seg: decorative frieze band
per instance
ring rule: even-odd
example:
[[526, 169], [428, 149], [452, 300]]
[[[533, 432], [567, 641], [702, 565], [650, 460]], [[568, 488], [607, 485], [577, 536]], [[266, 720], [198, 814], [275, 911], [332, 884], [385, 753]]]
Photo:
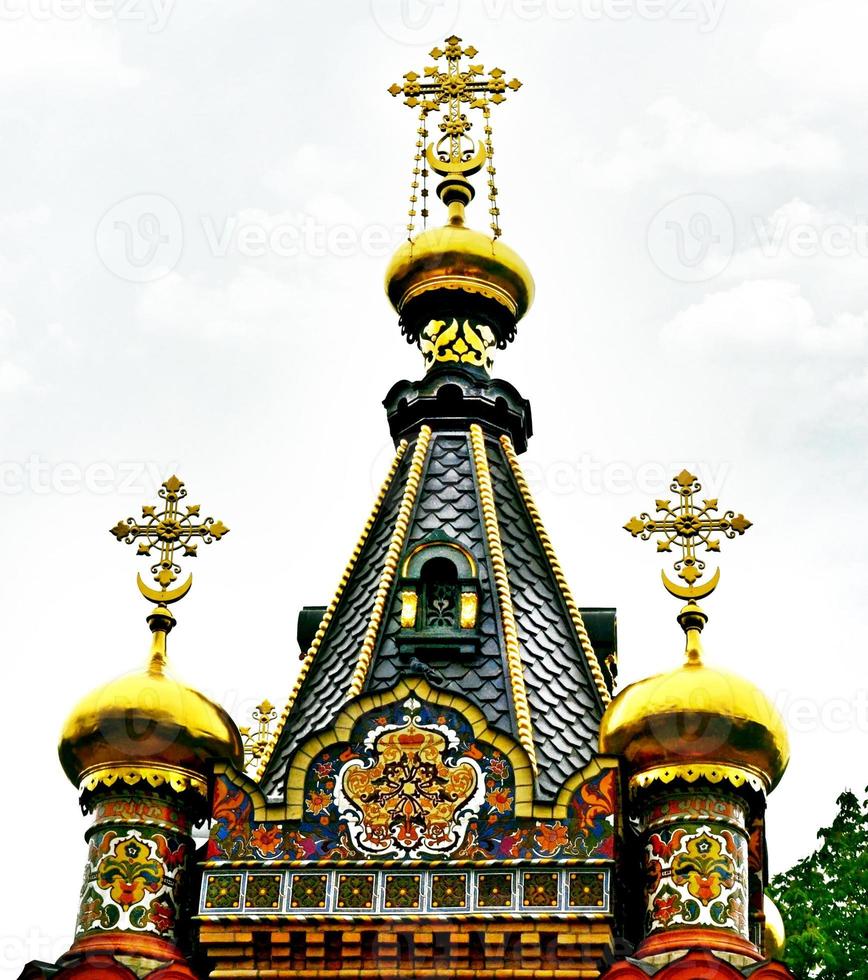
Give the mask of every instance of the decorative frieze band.
[[549, 866], [525, 868], [470, 868], [404, 869], [398, 868], [282, 869], [274, 871], [233, 870], [208, 872], [203, 877], [198, 914], [207, 918], [225, 915], [259, 917], [266, 915], [310, 916], [333, 915], [342, 917], [403, 915], [452, 916], [457, 914], [514, 915], [548, 915], [562, 913], [605, 915], [611, 912], [610, 869], [602, 866], [561, 868]]

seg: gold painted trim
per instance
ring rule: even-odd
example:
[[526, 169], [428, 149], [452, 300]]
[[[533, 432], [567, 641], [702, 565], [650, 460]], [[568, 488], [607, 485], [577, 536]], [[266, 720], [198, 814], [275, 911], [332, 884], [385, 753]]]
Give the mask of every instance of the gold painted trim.
[[405, 559], [402, 565], [402, 575], [406, 577], [407, 575], [410, 563], [415, 556], [421, 551], [436, 547], [441, 547], [450, 548], [459, 551], [466, 559], [470, 567], [472, 577], [476, 577], [478, 573], [476, 560], [468, 550], [456, 542], [448, 541], [428, 541], [420, 544], [413, 548]]
[[517, 317], [518, 306], [514, 297], [505, 289], [490, 281], [484, 282], [474, 276], [463, 276], [455, 274], [446, 274], [427, 278], [420, 282], [409, 287], [401, 296], [398, 307], [398, 313], [402, 312], [407, 303], [417, 296], [436, 289], [442, 289], [477, 294], [496, 301], [505, 307], [512, 315]]
[[[287, 870], [307, 870], [312, 873], [333, 868], [345, 869], [350, 868], [365, 871], [396, 868], [417, 870], [458, 868], [496, 872], [501, 868], [512, 869], [556, 868], [571, 871], [581, 870], [590, 867], [604, 870], [613, 867], [615, 863], [613, 858], [511, 858], [491, 857], [487, 859], [448, 858], [431, 860], [398, 858], [394, 859], [329, 859], [327, 865], [317, 866], [308, 859], [269, 859], [266, 866], [270, 869]], [[255, 858], [229, 860], [211, 859], [197, 863], [197, 867], [214, 873], [247, 870], [262, 871], [263, 861]]]
[[500, 441], [529, 515], [542, 545], [576, 631], [579, 641], [604, 705], [611, 701], [611, 695], [608, 690], [602, 670], [592, 645], [580, 611], [574, 599], [551, 541], [542, 522], [541, 517], [519, 463], [510, 437], [504, 435], [500, 437]]
[[769, 785], [766, 779], [759, 772], [746, 767], [722, 765], [710, 763], [686, 763], [675, 766], [659, 766], [637, 773], [631, 777], [629, 784], [631, 791], [648, 786], [655, 782], [669, 783], [676, 779], [692, 783], [701, 778], [714, 784], [726, 781], [738, 789], [746, 784], [765, 795], [768, 791]]
[[500, 604], [501, 618], [505, 637], [506, 653], [520, 742], [528, 753], [534, 772], [538, 771], [533, 738], [533, 733], [517, 630], [508, 576], [500, 535], [499, 526], [483, 431], [479, 425], [475, 423], [470, 426], [470, 439], [489, 551]]
[[154, 788], [166, 786], [179, 793], [190, 790], [207, 799], [208, 795], [207, 780], [195, 772], [186, 769], [167, 766], [137, 766], [120, 763], [116, 765], [105, 765], [86, 770], [80, 778], [79, 792], [92, 791], [99, 786], [110, 788], [119, 783], [129, 786], [134, 786], [144, 782]]
[[513, 768], [515, 783], [515, 813], [517, 817], [530, 817], [533, 812], [533, 767], [526, 748], [507, 735], [490, 728], [487, 719], [478, 707], [460, 694], [436, 690], [423, 678], [402, 679], [393, 689], [373, 692], [346, 704], [330, 730], [313, 736], [301, 745], [293, 756], [287, 775], [285, 819], [298, 820], [303, 818], [305, 774], [312, 760], [320, 751], [336, 743], [349, 741], [354, 723], [365, 713], [385, 705], [411, 697], [446, 707], [453, 708], [464, 716], [473, 731], [475, 739], [491, 744], [505, 755]]
[[356, 667], [347, 694], [348, 700], [361, 694], [367, 677], [386, 602], [394, 579], [421, 480], [423, 469], [431, 438], [431, 428], [424, 424], [420, 429], [409, 470], [401, 503], [385, 561], [367, 630], [360, 651]]
[[386, 477], [381, 487], [371, 512], [343, 573], [331, 602], [323, 617], [303, 662], [289, 697], [269, 742], [263, 752], [256, 775], [257, 780], [262, 777], [273, 753], [290, 712], [338, 605], [347, 584], [364, 547], [396, 474], [399, 465], [408, 447], [407, 440], [401, 440]]

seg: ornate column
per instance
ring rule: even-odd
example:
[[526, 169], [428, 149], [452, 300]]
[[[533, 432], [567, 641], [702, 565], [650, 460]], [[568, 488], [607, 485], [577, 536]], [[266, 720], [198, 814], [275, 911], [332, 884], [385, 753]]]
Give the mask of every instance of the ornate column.
[[[179, 944], [179, 922], [188, 898], [187, 886], [194, 849], [191, 833], [193, 820], [202, 818], [206, 801], [198, 792], [201, 781], [193, 781], [180, 773], [153, 769], [130, 785], [122, 772], [111, 786], [105, 783], [112, 778], [106, 773], [86, 792], [87, 806], [95, 818], [85, 837], [89, 845], [72, 953], [107, 950], [166, 960], [183, 959]], [[134, 778], [132, 769], [126, 778]]]
[[[710, 951], [744, 968], [763, 958], [758, 912], [762, 907], [765, 871], [761, 858], [765, 799], [783, 775], [790, 754], [784, 722], [767, 697], [747, 679], [704, 663], [701, 634], [708, 618], [697, 602], [715, 591], [720, 571], [701, 584], [705, 568], [699, 549], [717, 553], [722, 539], [742, 535], [752, 523], [732, 510], [719, 515], [717, 499], [699, 497], [701, 485], [686, 469], [674, 477], [670, 489], [679, 496], [676, 504], [657, 499], [655, 515], [634, 516], [624, 527], [636, 538], [656, 538], [659, 552], [682, 551], [674, 566], [682, 585], [662, 575], [667, 592], [686, 602], [677, 618], [686, 638], [684, 662], [679, 668], [629, 685], [609, 706], [601, 723], [600, 750], [623, 757], [630, 787], [629, 822], [637, 833], [638, 854], [630, 878], [642, 892], [641, 915], [627, 926], [631, 941], [639, 940], [635, 955], [659, 966], [688, 951]], [[697, 967], [697, 978], [711, 975]]]
[[636, 802], [644, 874], [644, 914], [640, 954], [697, 945], [752, 953], [748, 928], [748, 865], [747, 802], [713, 784], [664, 786], [658, 783], [643, 792], [643, 799]]
[[176, 622], [168, 606], [184, 597], [192, 585], [192, 575], [176, 589], [169, 588], [181, 572], [174, 552], [195, 556], [198, 542], [218, 540], [227, 530], [221, 522], [199, 517], [199, 505], [183, 505], [186, 492], [183, 482], [172, 476], [159, 491], [166, 507], [144, 506], [140, 523], [131, 518], [112, 529], [119, 541], [137, 542], [139, 555], [159, 555], [151, 570], [159, 589], [150, 588], [138, 577], [139, 591], [155, 605], [147, 620], [153, 637], [146, 667], [95, 689], [77, 705], [64, 726], [59, 748], [61, 764], [80, 793], [81, 808], [94, 816], [86, 837], [89, 847], [73, 944], [61, 961], [61, 977], [100, 969], [108, 980], [130, 974], [163, 980], [195, 977], [186, 961], [187, 941], [188, 880], [193, 870], [194, 848], [191, 829], [208, 816], [209, 784], [215, 761], [227, 759], [241, 766], [243, 757], [240, 733], [225, 711], [197, 691], [178, 682], [167, 673], [166, 638]]

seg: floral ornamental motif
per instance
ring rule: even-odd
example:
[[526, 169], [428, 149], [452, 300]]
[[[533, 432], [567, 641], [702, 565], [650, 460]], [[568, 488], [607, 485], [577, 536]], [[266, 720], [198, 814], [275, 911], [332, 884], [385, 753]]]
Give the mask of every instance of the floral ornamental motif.
[[97, 884], [99, 888], [108, 890], [111, 898], [125, 911], [137, 904], [145, 897], [146, 892], [158, 893], [163, 885], [165, 872], [163, 864], [153, 856], [151, 849], [144, 841], [133, 836], [116, 842], [111, 852], [103, 857], [97, 868]]
[[472, 324], [468, 319], [460, 322], [455, 317], [450, 321], [432, 319], [419, 333], [419, 346], [424, 358], [426, 367], [430, 369], [436, 363], [459, 363], [483, 368], [488, 372], [493, 368], [493, 353], [497, 342], [493, 331], [485, 324]]
[[646, 848], [645, 865], [647, 904], [647, 932], [673, 925], [693, 925], [724, 928], [746, 936], [747, 924], [744, 900], [747, 888], [747, 863], [746, 842], [740, 834], [716, 825], [702, 825], [692, 828], [666, 829], [650, 834]]
[[732, 857], [724, 851], [721, 840], [704, 833], [689, 841], [684, 851], [675, 856], [672, 863], [672, 881], [678, 885], [686, 885], [689, 894], [706, 906], [714, 899], [719, 898], [723, 890], [732, 888], [735, 877], [735, 866]]
[[262, 857], [273, 857], [283, 846], [283, 829], [279, 826], [268, 826], [261, 824], [253, 830], [250, 839], [250, 847]]
[[458, 738], [447, 726], [434, 725], [422, 726], [421, 718], [413, 713], [422, 706], [412, 698], [403, 704], [408, 712], [402, 725], [380, 725], [368, 736], [367, 743], [373, 754], [373, 762], [368, 764], [352, 758], [343, 767], [336, 781], [335, 801], [348, 826], [354, 844], [363, 852], [385, 856], [450, 853], [462, 842], [468, 822], [482, 802], [485, 790], [479, 765], [470, 758], [457, 759]]
[[[454, 850], [408, 850], [395, 843], [394, 855], [434, 861], [448, 853], [453, 857], [485, 861], [544, 858], [562, 860], [614, 857], [614, 824], [617, 807], [617, 776], [614, 768], [605, 768], [577, 787], [566, 812], [558, 821], [516, 816], [516, 775], [507, 752], [477, 738], [464, 716], [452, 708], [422, 701], [414, 711], [416, 728], [453, 733], [443, 757], [448, 768], [467, 762], [477, 765], [483, 778], [472, 800], [457, 809], [453, 822], [460, 839]], [[373, 853], [364, 841], [360, 807], [348, 801], [338, 785], [348, 762], [370, 771], [378, 762], [377, 732], [407, 728], [407, 703], [391, 702], [365, 713], [355, 722], [349, 741], [326, 745], [309, 762], [303, 788], [300, 820], [255, 821], [251, 796], [222, 773], [215, 780], [208, 858], [215, 859], [291, 860], [309, 862], [364, 859]]]

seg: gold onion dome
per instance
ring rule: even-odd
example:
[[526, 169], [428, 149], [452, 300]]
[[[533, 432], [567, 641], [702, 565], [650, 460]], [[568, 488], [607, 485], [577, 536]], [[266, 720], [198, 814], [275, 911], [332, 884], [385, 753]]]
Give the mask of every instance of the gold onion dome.
[[789, 759], [789, 746], [785, 723], [771, 701], [751, 682], [735, 674], [703, 664], [699, 636], [706, 615], [693, 603], [684, 608], [678, 619], [687, 634], [687, 661], [675, 670], [646, 678], [626, 687], [609, 705], [600, 724], [600, 752], [624, 757], [633, 776], [669, 768], [672, 774], [691, 779], [702, 774], [716, 781], [733, 770], [759, 780], [768, 792], [780, 781]]
[[91, 773], [102, 769], [130, 767], [163, 767], [205, 775], [212, 761], [225, 759], [240, 767], [243, 761], [243, 747], [237, 727], [226, 712], [199, 692], [172, 678], [165, 672], [165, 636], [175, 621], [164, 606], [148, 617], [155, 638], [150, 662], [146, 668], [112, 681], [96, 689], [79, 702], [63, 726], [59, 747], [61, 764], [70, 780], [77, 786]]
[[763, 951], [767, 959], [776, 960], [782, 959], [786, 944], [786, 932], [784, 923], [781, 913], [770, 896], [766, 894], [763, 899], [763, 912], [765, 917], [764, 926]]
[[534, 281], [526, 264], [516, 252], [501, 241], [464, 225], [463, 218], [440, 228], [430, 229], [403, 243], [393, 255], [386, 273], [386, 290], [391, 303], [399, 314], [403, 314], [413, 301], [440, 290], [465, 293], [495, 302], [505, 309], [514, 322], [520, 320], [530, 307], [534, 296]]
[[[500, 347], [512, 339], [516, 323], [526, 314], [533, 300], [534, 284], [528, 267], [518, 254], [500, 241], [500, 212], [495, 174], [491, 110], [522, 86], [520, 80], [508, 78], [501, 68], [486, 69], [476, 61], [478, 50], [453, 34], [429, 53], [436, 63], [424, 68], [421, 74], [411, 71], [388, 89], [392, 97], [403, 96], [404, 103], [419, 114], [409, 211], [408, 238], [393, 255], [386, 274], [386, 292], [410, 340], [430, 317], [480, 318], [490, 323]], [[486, 234], [465, 226], [464, 211], [476, 194], [468, 178], [485, 169], [491, 234]], [[428, 178], [433, 172], [441, 177], [435, 192], [448, 210], [447, 225], [414, 234], [418, 206], [421, 199], [421, 217], [428, 222]], [[442, 112], [439, 140], [428, 142], [430, 114]], [[477, 142], [471, 135], [473, 111], [481, 114], [483, 138]]]

